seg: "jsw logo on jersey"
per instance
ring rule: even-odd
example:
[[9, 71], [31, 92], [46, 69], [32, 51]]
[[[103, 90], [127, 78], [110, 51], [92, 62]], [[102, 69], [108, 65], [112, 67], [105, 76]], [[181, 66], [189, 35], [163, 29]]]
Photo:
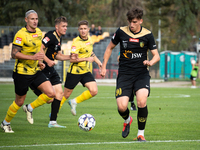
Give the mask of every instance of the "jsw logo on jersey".
[[142, 53], [133, 53], [133, 52], [129, 50], [125, 50], [125, 53], [123, 53], [124, 57], [129, 58], [127, 59], [141, 58], [142, 57]]
[[131, 59], [137, 58], [141, 58], [142, 57], [142, 53], [132, 53], [132, 58]]

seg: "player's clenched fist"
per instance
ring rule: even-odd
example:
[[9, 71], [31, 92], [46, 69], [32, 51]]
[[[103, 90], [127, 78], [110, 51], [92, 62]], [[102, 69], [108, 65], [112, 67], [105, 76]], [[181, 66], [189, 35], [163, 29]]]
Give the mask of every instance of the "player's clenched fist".
[[39, 52], [34, 55], [33, 56], [33, 60], [43, 60], [44, 56], [44, 53], [40, 52]]

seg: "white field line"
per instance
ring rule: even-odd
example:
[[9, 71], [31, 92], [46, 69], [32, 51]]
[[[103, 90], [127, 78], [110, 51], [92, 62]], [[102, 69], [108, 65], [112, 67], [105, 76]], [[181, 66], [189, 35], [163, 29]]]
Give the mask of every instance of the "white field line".
[[[180, 94], [176, 94], [174, 95], [169, 95], [165, 96], [167, 95], [159, 96], [151, 96], [148, 98], [181, 98], [192, 97], [189, 95]], [[113, 97], [98, 97], [100, 96], [96, 97], [98, 96], [92, 98], [94, 99], [98, 98], [99, 100], [99, 98], [104, 99], [115, 99], [114, 95]], [[14, 100], [13, 98], [2, 98], [4, 99], [0, 99], [0, 101], [11, 100], [15, 101]]]
[[[62, 146], [77, 145], [103, 145], [118, 144], [126, 144], [139, 143], [143, 143], [145, 142], [131, 141], [129, 142], [103, 142], [87, 143], [71, 143], [55, 144], [46, 144], [30, 145], [21, 145], [5, 146], [0, 146], [0, 148], [10, 148], [25, 147], [37, 147], [52, 146]], [[162, 141], [158, 140], [160, 141], [147, 141], [144, 143], [174, 143], [189, 142], [200, 142], [200, 140], [166, 140]]]
[[[180, 94], [175, 94], [173, 95], [168, 95], [154, 96], [149, 96], [149, 98], [183, 98], [192, 97], [190, 95]], [[96, 96], [98, 97], [93, 97], [93, 99], [96, 98], [100, 99], [98, 98], [105, 99], [108, 98], [106, 99], [114, 98], [115, 99], [114, 95], [113, 97], [102, 97]]]

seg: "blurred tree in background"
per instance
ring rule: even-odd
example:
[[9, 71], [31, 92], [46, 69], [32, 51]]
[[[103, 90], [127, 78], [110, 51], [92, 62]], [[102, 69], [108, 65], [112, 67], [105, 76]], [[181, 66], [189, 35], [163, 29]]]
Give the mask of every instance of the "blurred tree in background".
[[[46, 27], [54, 27], [54, 19], [62, 15], [67, 17], [69, 25], [69, 27], [77, 27], [77, 23], [81, 20], [88, 20], [90, 24], [93, 23], [97, 26], [100, 25], [103, 27], [117, 27], [127, 25], [126, 12], [134, 6], [138, 6], [144, 8], [143, 26], [149, 29], [153, 32], [155, 39], [159, 38], [158, 37], [158, 30], [160, 27], [161, 33], [162, 45], [160, 50], [184, 50], [193, 49], [193, 44], [199, 40], [200, 34], [200, 0], [97, 0], [44, 0], [0, 0], [0, 25], [5, 26], [24, 26], [25, 24], [24, 20], [25, 12], [29, 9], [33, 9], [38, 12], [39, 16], [39, 26]], [[158, 23], [160, 19], [161, 24]]]
[[[150, 24], [152, 31], [155, 35], [158, 30], [159, 26], [158, 27], [158, 22], [159, 18], [161, 21], [162, 43], [162, 50], [172, 50], [176, 51], [181, 50], [188, 50], [188, 47], [190, 50], [194, 50], [194, 46], [193, 48], [194, 43], [198, 41], [200, 37], [200, 1], [198, 0], [150, 0], [145, 0], [145, 9], [147, 13], [146, 16], [147, 19]], [[160, 8], [160, 13], [159, 11]]]

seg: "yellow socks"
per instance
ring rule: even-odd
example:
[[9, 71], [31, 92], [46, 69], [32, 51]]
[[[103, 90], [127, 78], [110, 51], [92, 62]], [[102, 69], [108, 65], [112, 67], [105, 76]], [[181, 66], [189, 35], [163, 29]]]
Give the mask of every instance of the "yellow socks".
[[64, 103], [67, 99], [63, 96], [62, 100], [60, 104], [60, 108], [59, 109], [61, 109], [61, 107], [62, 107]]
[[[73, 99], [77, 102], [75, 103], [80, 103], [88, 99], [92, 98], [92, 95], [91, 95], [89, 90], [87, 90], [82, 93], [82, 94], [75, 98]], [[61, 107], [62, 107], [64, 103], [67, 99], [63, 96], [62, 100], [60, 104], [60, 108], [59, 109], [61, 109]]]
[[92, 95], [91, 95], [89, 90], [87, 90], [82, 93], [82, 94], [75, 98], [76, 103], [80, 103], [88, 99], [92, 98]]
[[17, 112], [20, 108], [15, 102], [15, 100], [10, 106], [7, 112], [5, 119], [5, 121], [9, 123], [16, 114]]
[[31, 103], [30, 104], [33, 109], [34, 109], [44, 104], [48, 101], [52, 99], [53, 98], [48, 97], [46, 94], [43, 93], [40, 95], [39, 96], [36, 100]]

